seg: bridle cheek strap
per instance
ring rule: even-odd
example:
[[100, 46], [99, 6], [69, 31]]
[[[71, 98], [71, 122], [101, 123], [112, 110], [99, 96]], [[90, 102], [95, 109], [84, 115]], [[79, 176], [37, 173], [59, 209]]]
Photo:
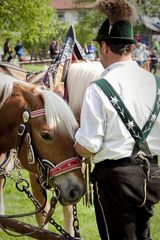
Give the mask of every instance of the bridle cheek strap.
[[64, 161], [58, 164], [49, 171], [49, 177], [56, 177], [67, 172], [77, 169], [80, 169], [82, 166], [80, 158], [76, 157], [72, 158], [71, 158]]

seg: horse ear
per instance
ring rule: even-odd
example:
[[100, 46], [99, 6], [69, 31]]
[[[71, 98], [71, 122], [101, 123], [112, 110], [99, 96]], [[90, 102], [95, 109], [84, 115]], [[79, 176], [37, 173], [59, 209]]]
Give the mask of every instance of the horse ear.
[[15, 96], [17, 96], [21, 94], [22, 95], [21, 91], [20, 90], [19, 86], [16, 82], [13, 86], [13, 91], [12, 95]]
[[30, 107], [32, 109], [36, 106], [42, 105], [40, 104], [43, 103], [42, 97], [39, 91], [36, 91], [36, 87], [35, 86], [31, 87], [33, 86], [26, 87], [26, 86], [19, 85], [19, 87], [24, 99], [26, 102]]

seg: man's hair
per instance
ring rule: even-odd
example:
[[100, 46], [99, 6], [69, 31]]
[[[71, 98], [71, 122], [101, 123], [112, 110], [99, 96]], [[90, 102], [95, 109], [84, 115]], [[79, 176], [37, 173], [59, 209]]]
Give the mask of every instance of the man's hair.
[[[108, 46], [113, 53], [120, 55], [127, 55], [133, 52], [136, 46], [134, 45], [136, 44], [112, 44], [105, 41], [107, 46]], [[101, 42], [103, 41], [99, 41], [100, 46], [101, 46]]]
[[106, 43], [110, 49], [113, 53], [121, 55], [125, 55], [129, 54], [133, 52], [135, 48], [135, 45], [133, 44], [115, 44], [107, 43], [106, 41]]

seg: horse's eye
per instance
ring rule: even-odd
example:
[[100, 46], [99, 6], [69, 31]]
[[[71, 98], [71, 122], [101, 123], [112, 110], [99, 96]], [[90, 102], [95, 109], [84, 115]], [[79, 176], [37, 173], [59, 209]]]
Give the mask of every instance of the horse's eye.
[[42, 138], [46, 140], [52, 140], [51, 136], [46, 132], [42, 132], [41, 135]]

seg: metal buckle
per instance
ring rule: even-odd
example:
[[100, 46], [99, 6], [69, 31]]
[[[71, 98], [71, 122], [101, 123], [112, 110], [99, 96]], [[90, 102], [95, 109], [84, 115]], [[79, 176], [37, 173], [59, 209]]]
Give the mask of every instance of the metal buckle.
[[24, 124], [20, 124], [19, 127], [18, 131], [18, 135], [21, 136], [24, 134], [26, 127]]

